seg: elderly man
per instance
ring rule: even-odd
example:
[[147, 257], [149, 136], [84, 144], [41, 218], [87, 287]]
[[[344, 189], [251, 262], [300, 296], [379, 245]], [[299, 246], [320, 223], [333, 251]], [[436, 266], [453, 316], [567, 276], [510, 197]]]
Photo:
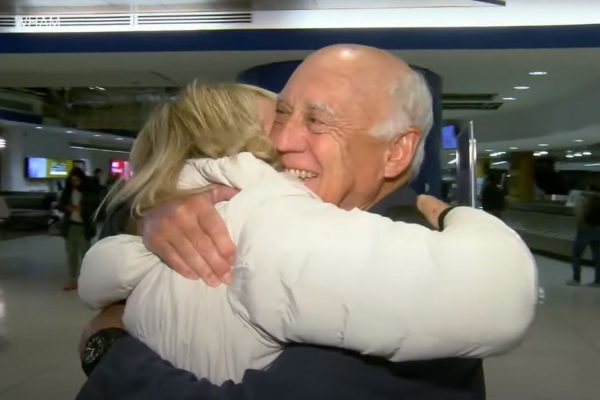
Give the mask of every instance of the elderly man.
[[[431, 124], [431, 100], [424, 80], [405, 63], [386, 52], [364, 46], [338, 45], [319, 50], [306, 59], [291, 77], [280, 96], [271, 136], [281, 154], [284, 166], [324, 200], [345, 209], [360, 208], [381, 213], [398, 201], [398, 191], [418, 170], [423, 157], [423, 139]], [[102, 328], [118, 327], [121, 309], [113, 307], [92, 321], [87, 334], [100, 330], [86, 344], [95, 354], [99, 346], [103, 357], [93, 357], [92, 364], [99, 363], [80, 394], [80, 398], [259, 399], [328, 399], [337, 398], [476, 399], [485, 397], [481, 360], [449, 359], [394, 364], [340, 350], [304, 345], [289, 346], [266, 371], [247, 371], [241, 384], [227, 383], [218, 388], [205, 380], [196, 380], [191, 374], [173, 367], [142, 344], [118, 330]], [[209, 194], [172, 202], [157, 209], [142, 223], [146, 245], [176, 270], [191, 278], [199, 277], [213, 285], [231, 280], [229, 266], [234, 247], [212, 205], [230, 197], [232, 193], [219, 189]], [[443, 218], [445, 205], [433, 199], [421, 199], [419, 208], [433, 225]], [[478, 282], [481, 287], [495, 282]], [[446, 314], [438, 318], [453, 318]]]

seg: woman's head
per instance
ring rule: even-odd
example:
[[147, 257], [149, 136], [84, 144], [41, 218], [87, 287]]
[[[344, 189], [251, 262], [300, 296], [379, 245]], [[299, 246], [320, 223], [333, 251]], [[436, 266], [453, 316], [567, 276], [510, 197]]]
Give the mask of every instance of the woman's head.
[[[177, 178], [186, 159], [195, 158], [218, 158], [232, 155], [245, 151], [249, 151], [259, 158], [273, 164], [278, 162], [277, 152], [266, 136], [273, 120], [276, 96], [272, 93], [253, 86], [238, 84], [202, 84], [195, 81], [182, 90], [174, 101], [160, 106], [151, 115], [135, 141], [130, 159], [134, 177], [118, 191], [111, 201], [111, 207], [125, 200], [133, 200], [132, 209], [134, 213], [140, 215], [151, 206], [175, 194]], [[269, 104], [272, 108], [270, 114]]]
[[84, 171], [78, 167], [73, 167], [69, 173], [68, 178], [67, 176], [66, 184], [72, 188], [77, 189], [81, 187], [85, 180], [86, 176]]

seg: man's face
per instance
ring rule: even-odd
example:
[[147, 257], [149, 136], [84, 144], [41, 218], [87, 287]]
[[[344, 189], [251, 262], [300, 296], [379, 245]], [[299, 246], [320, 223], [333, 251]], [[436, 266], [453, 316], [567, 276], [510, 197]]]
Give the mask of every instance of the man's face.
[[324, 200], [346, 209], [368, 207], [383, 181], [387, 141], [373, 137], [371, 133], [376, 123], [382, 120], [381, 114], [382, 98], [375, 98], [368, 93], [369, 89], [357, 87], [355, 76], [321, 68], [305, 68], [292, 76], [282, 92], [276, 110], [275, 120], [270, 136], [282, 157], [283, 166], [302, 179], [306, 186]]

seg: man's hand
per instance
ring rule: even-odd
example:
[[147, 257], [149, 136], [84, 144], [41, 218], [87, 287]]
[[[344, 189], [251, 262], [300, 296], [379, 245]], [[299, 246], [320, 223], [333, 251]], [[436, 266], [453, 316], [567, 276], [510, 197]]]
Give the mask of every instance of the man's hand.
[[217, 286], [222, 282], [227, 283], [231, 281], [231, 266], [234, 260], [235, 252], [235, 246], [230, 237], [224, 222], [215, 209], [215, 204], [222, 201], [227, 201], [237, 194], [237, 190], [226, 186], [216, 185], [209, 190], [203, 193], [167, 202], [151, 210], [144, 218], [141, 223], [141, 233], [145, 246], [159, 257], [168, 265], [177, 272], [190, 279], [201, 279], [210, 286]]
[[82, 334], [79, 346], [80, 355], [83, 351], [83, 349], [90, 336], [102, 329], [109, 328], [123, 328], [122, 318], [124, 311], [125, 304], [115, 304], [106, 308], [90, 321], [82, 333]]
[[437, 229], [439, 229], [439, 217], [442, 212], [449, 207], [449, 205], [434, 197], [429, 195], [419, 195], [417, 198], [417, 205], [418, 209], [432, 226]]

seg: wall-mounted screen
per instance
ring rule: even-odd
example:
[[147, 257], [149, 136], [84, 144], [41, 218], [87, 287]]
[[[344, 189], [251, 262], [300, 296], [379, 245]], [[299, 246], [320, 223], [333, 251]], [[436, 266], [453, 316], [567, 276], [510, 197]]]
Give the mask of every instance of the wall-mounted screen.
[[25, 174], [27, 179], [63, 179], [67, 177], [73, 165], [73, 161], [66, 159], [51, 159], [40, 157], [29, 157], [25, 159]]
[[116, 159], [112, 159], [110, 163], [110, 174], [114, 176], [123, 177], [128, 177], [129, 175], [129, 162], [128, 160]]
[[73, 165], [72, 160], [48, 159], [47, 163], [48, 177], [51, 178], [66, 178], [71, 170]]
[[447, 150], [455, 150], [457, 147], [457, 136], [456, 127], [453, 125], [444, 125], [442, 128], [442, 149]]

